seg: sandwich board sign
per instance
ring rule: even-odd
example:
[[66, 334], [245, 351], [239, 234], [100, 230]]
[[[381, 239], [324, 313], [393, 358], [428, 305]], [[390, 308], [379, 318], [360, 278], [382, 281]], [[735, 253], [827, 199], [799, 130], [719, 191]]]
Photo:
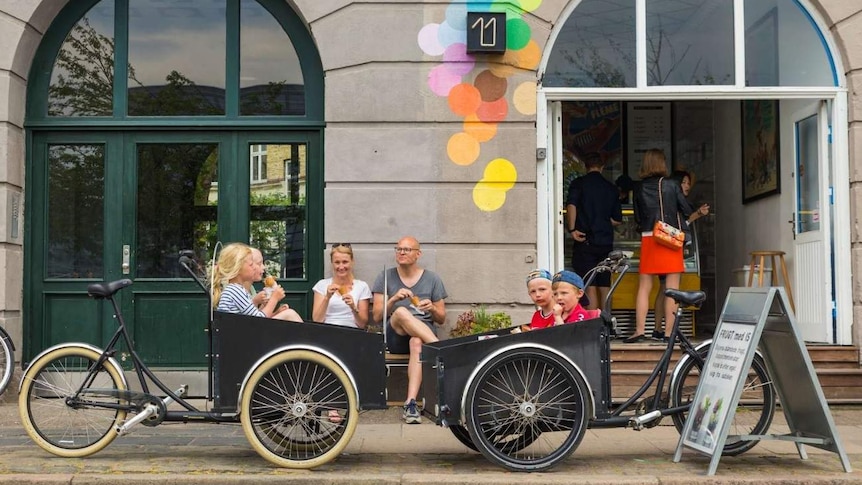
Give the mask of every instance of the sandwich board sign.
[[[794, 442], [801, 459], [807, 459], [805, 444], [838, 454], [845, 471], [849, 473], [851, 468], [847, 455], [840, 441], [830, 412], [806, 348], [797, 329], [794, 315], [790, 312], [786, 293], [783, 287], [734, 287], [729, 290], [691, 407], [674, 456], [674, 462], [680, 462], [683, 446], [712, 457], [707, 474], [714, 475], [725, 444], [729, 440], [777, 440]], [[758, 350], [764, 359], [787, 422], [789, 433], [780, 435], [740, 435], [728, 436], [740, 398], [745, 389], [747, 373]]]

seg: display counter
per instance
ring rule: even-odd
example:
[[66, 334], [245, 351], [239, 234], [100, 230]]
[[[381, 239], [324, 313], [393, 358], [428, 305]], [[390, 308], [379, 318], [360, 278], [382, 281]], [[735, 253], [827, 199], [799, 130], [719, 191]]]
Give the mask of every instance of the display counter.
[[[623, 223], [616, 228], [614, 248], [631, 253], [630, 261], [631, 267], [614, 293], [612, 300], [612, 309], [617, 319], [618, 329], [623, 336], [633, 334], [635, 323], [635, 313], [639, 274], [638, 270], [639, 265], [641, 233], [637, 230], [631, 205], [625, 205], [623, 209]], [[701, 290], [699, 250], [696, 231], [692, 231], [692, 242], [684, 247], [684, 261], [685, 269], [680, 282], [680, 289], [688, 291]], [[684, 314], [681, 328], [686, 335], [693, 335], [695, 327], [695, 312], [691, 309], [687, 309]], [[648, 315], [646, 329], [648, 336], [653, 329], [654, 319], [652, 307], [659, 288], [658, 278], [655, 277], [649, 301], [651, 309]]]

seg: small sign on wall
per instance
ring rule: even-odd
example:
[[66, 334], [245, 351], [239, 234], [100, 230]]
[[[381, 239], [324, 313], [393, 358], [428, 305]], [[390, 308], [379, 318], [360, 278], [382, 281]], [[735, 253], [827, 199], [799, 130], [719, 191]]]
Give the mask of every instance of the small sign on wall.
[[467, 12], [467, 53], [486, 53], [501, 54], [505, 52], [506, 48], [506, 14], [498, 12]]

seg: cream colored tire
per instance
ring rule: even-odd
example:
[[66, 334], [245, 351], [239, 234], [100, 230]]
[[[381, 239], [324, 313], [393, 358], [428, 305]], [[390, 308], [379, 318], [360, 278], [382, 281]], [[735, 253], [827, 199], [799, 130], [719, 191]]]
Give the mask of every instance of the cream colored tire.
[[[51, 453], [63, 457], [83, 457], [98, 452], [117, 437], [116, 426], [125, 420], [126, 411], [92, 406], [82, 406], [76, 409], [67, 404], [66, 399], [73, 396], [88, 375], [87, 369], [99, 359], [100, 354], [92, 349], [75, 345], [71, 345], [58, 348], [43, 355], [30, 365], [23, 376], [19, 400], [19, 412], [25, 431], [38, 446]], [[116, 390], [126, 390], [120, 370], [107, 361], [96, 375], [89, 389]], [[102, 402], [116, 406], [119, 402], [118, 397], [96, 393], [82, 398], [90, 402]]]
[[[244, 432], [251, 445], [263, 458], [280, 467], [299, 469], [315, 468], [328, 462], [338, 456], [346, 446], [354, 433], [358, 422], [358, 409], [355, 390], [345, 371], [330, 358], [310, 350], [290, 350], [271, 356], [254, 370], [245, 384], [240, 403], [240, 417]], [[331, 417], [329, 412], [337, 413], [338, 417]]]

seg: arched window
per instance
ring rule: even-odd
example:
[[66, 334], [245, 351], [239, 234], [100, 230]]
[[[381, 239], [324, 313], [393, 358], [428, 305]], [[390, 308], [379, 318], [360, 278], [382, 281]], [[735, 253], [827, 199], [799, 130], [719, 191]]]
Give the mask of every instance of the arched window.
[[[38, 49], [29, 77], [26, 127], [31, 136], [27, 162], [28, 233], [26, 279], [26, 352], [30, 354], [70, 337], [65, 315], [77, 315], [84, 326], [75, 330], [76, 338], [101, 343], [101, 313], [97, 304], [85, 297], [86, 281], [134, 278], [134, 298], [128, 295], [128, 325], [148, 329], [138, 335], [139, 350], [155, 365], [195, 365], [203, 361], [205, 336], [198, 331], [207, 317], [206, 299], [177, 264], [178, 251], [192, 248], [201, 260], [210, 260], [216, 242], [245, 241], [263, 250], [267, 271], [278, 278], [287, 291], [287, 302], [305, 315], [310, 313], [310, 285], [322, 276], [322, 227], [323, 171], [322, 166], [323, 70], [308, 28], [283, 0], [188, 0], [180, 3], [157, 0], [71, 0], [52, 23]], [[165, 346], [164, 335], [179, 344]]]
[[[682, 2], [675, 0], [646, 0], [644, 13], [639, 17], [636, 2], [608, 2], [604, 0], [584, 0], [579, 3], [558, 32], [541, 82], [545, 87], [629, 87], [705, 85], [756, 86], [838, 86], [838, 79], [834, 63], [816, 24], [797, 0], [746, 0], [742, 11], [735, 10], [733, 0], [698, 0]], [[744, 72], [737, 72], [737, 65], [745, 65]], [[735, 32], [736, 25], [745, 26], [741, 32]]]

